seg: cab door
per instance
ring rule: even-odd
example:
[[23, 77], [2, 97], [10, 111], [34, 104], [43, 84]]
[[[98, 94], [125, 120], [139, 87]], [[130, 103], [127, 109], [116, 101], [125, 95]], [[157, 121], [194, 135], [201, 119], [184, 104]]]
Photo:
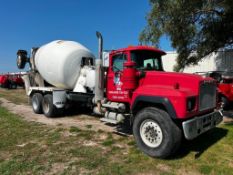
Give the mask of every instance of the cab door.
[[128, 54], [125, 52], [121, 52], [113, 55], [110, 55], [110, 65], [108, 70], [107, 81], [107, 96], [108, 100], [112, 101], [121, 102], [129, 102], [128, 91], [123, 90], [122, 75], [123, 70], [124, 66], [124, 62], [128, 60]]

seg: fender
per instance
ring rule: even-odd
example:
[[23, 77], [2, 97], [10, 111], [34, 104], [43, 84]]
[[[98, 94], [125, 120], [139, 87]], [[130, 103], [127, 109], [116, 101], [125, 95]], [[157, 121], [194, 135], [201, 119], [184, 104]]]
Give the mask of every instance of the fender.
[[137, 105], [140, 102], [147, 102], [155, 104], [159, 104], [163, 105], [170, 116], [171, 118], [176, 119], [177, 117], [176, 111], [175, 110], [173, 106], [169, 100], [168, 98], [157, 96], [137, 96], [135, 100], [132, 104], [131, 109], [131, 110], [134, 114], [135, 109], [136, 111]]

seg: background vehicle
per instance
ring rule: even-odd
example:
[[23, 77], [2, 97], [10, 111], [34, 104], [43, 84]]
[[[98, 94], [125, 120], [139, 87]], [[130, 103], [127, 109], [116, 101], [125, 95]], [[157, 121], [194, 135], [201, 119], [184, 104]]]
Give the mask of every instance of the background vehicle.
[[97, 114], [102, 115], [101, 121], [114, 124], [119, 124], [128, 120], [130, 121], [135, 139], [138, 146], [142, 151], [150, 156], [164, 158], [169, 156], [175, 152], [179, 147], [181, 140], [183, 134], [186, 139], [192, 139], [214, 127], [221, 122], [222, 117], [216, 109], [216, 84], [214, 80], [210, 78], [204, 78], [198, 75], [164, 72], [161, 60], [161, 56], [166, 53], [156, 48], [145, 46], [135, 46], [111, 51], [103, 62], [103, 42], [101, 34], [97, 31], [97, 36], [99, 40], [99, 55], [96, 61], [93, 54], [86, 48], [77, 42], [60, 40], [49, 43], [39, 48], [33, 48], [29, 59], [25, 50], [18, 50], [17, 64], [19, 68], [24, 68], [25, 64], [29, 61], [31, 70], [23, 77], [27, 94], [31, 99], [32, 103], [32, 107], [35, 113], [43, 113], [48, 117], [53, 117], [61, 113], [70, 104], [76, 103], [87, 106], [92, 109]]
[[233, 101], [233, 72], [225, 71], [211, 71], [207, 72], [197, 72], [197, 74], [200, 74], [206, 77], [210, 77], [216, 80], [217, 81], [217, 85], [219, 94], [219, 100], [223, 103], [223, 107], [225, 110], [230, 109]]
[[0, 87], [12, 89], [16, 89], [19, 86], [23, 87], [24, 85], [24, 83], [21, 77], [21, 73], [6, 73], [8, 74], [4, 74], [0, 75]]

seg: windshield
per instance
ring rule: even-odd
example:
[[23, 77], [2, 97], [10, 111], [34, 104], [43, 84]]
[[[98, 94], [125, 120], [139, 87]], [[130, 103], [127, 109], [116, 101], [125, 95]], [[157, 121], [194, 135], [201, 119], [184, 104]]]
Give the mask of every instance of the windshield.
[[136, 64], [136, 68], [140, 70], [146, 70], [151, 71], [149, 70], [163, 71], [163, 69], [161, 59], [161, 55], [155, 52], [150, 51], [146, 50], [136, 50], [131, 52], [131, 58]]

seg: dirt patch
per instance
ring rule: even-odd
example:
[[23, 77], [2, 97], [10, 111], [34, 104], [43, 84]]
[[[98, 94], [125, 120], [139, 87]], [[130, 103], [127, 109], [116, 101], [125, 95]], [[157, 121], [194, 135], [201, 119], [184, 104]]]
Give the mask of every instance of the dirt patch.
[[73, 126], [77, 127], [81, 129], [87, 129], [87, 125], [91, 125], [93, 126], [87, 130], [92, 130], [97, 131], [101, 130], [109, 132], [113, 132], [116, 130], [115, 127], [111, 127], [106, 125], [99, 120], [99, 118], [87, 115], [77, 115], [70, 117], [69, 116], [56, 118], [48, 118], [41, 114], [35, 114], [32, 110], [31, 106], [15, 104], [3, 98], [0, 98], [0, 105], [5, 108], [11, 112], [20, 116], [26, 120], [28, 121], [32, 121], [37, 122], [48, 125], [57, 126], [69, 127]]
[[83, 145], [86, 146], [92, 146], [90, 147], [94, 146], [97, 146], [97, 143], [92, 141], [84, 141]]
[[182, 175], [188, 175], [186, 174], [193, 175], [200, 175], [200, 173], [199, 172], [195, 170], [191, 171], [188, 171], [184, 168], [180, 168], [177, 172], [177, 174]]
[[50, 172], [46, 174], [51, 175], [58, 174], [59, 172], [63, 172], [66, 167], [65, 166], [63, 163], [54, 163], [51, 168]]
[[0, 160], [5, 160], [3, 161], [9, 160], [12, 156], [12, 154], [11, 153], [6, 151], [7, 152], [0, 152]]
[[223, 122], [226, 124], [233, 124], [233, 118], [228, 117], [224, 116], [223, 118]]
[[233, 123], [233, 110], [229, 110], [227, 111], [223, 111], [223, 117], [224, 115], [223, 120], [223, 121], [225, 124], [229, 124]]
[[163, 172], [170, 172], [171, 170], [171, 169], [168, 165], [164, 164], [159, 164], [158, 163], [157, 168]]

